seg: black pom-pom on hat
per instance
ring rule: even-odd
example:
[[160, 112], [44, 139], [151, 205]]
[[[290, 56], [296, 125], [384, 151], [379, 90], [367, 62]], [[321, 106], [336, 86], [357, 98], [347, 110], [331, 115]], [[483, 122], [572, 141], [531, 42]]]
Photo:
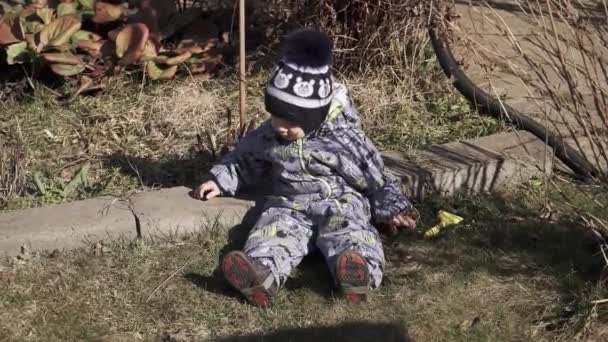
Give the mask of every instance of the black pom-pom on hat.
[[287, 63], [303, 66], [316, 68], [330, 65], [332, 61], [332, 42], [325, 33], [317, 31], [304, 29], [293, 32], [286, 36], [283, 46], [283, 60]]

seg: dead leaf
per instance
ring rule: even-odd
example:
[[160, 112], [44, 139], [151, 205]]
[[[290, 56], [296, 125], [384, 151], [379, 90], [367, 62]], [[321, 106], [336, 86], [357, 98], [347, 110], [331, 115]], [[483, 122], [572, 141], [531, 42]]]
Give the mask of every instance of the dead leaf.
[[142, 61], [149, 61], [154, 59], [157, 58], [157, 51], [156, 46], [153, 41], [149, 39], [146, 43], [144, 49], [142, 57]]
[[7, 60], [6, 58], [8, 64], [11, 65], [17, 64], [21, 64], [28, 60], [28, 42], [21, 42], [19, 43], [11, 44], [6, 48]]
[[146, 64], [148, 74], [150, 79], [154, 80], [165, 79], [172, 79], [177, 71], [177, 65], [166, 67], [161, 67], [152, 61], [148, 61]]
[[77, 8], [78, 4], [74, 2], [63, 2], [58, 5], [57, 10], [57, 16], [60, 17], [68, 15], [73, 15], [77, 13]]
[[19, 24], [24, 35], [30, 33], [34, 33], [38, 31], [43, 23], [36, 13], [36, 9], [33, 7], [27, 7], [18, 14], [19, 18]]
[[33, 0], [31, 3], [32, 8], [41, 8], [48, 7], [48, 0]]
[[83, 64], [75, 64], [77, 65], [72, 64], [54, 63], [55, 64], [50, 64], [50, 67], [53, 72], [59, 75], [67, 77], [76, 75], [84, 71], [85, 69], [85, 65]]
[[101, 40], [103, 41], [80, 41], [77, 45], [77, 49], [82, 51], [93, 57], [97, 57], [101, 55], [101, 50], [105, 42], [105, 41]]
[[40, 47], [49, 46], [55, 46], [67, 44], [73, 34], [80, 30], [81, 26], [81, 22], [79, 18], [71, 15], [67, 15], [54, 20], [48, 25], [44, 27], [40, 33]]
[[72, 45], [75, 46], [81, 41], [85, 40], [90, 41], [98, 41], [103, 40], [101, 36], [95, 33], [83, 30], [80, 30], [75, 33], [74, 33], [70, 39]]
[[480, 322], [480, 318], [481, 317], [477, 316], [472, 319], [463, 321], [459, 326], [460, 331], [463, 332], [467, 332], [471, 330], [474, 326]]
[[53, 21], [54, 14], [54, 10], [49, 8], [41, 8], [36, 10], [36, 13], [38, 16], [43, 22], [46, 25]]
[[77, 56], [70, 53], [44, 53], [40, 56], [48, 63], [56, 63], [72, 65], [77, 65], [82, 63], [82, 60]]
[[137, 63], [143, 55], [147, 41], [148, 41], [149, 31], [147, 26], [142, 23], [136, 23], [134, 24], [130, 24], [126, 26], [118, 34], [116, 38], [116, 55], [121, 58], [120, 63], [122, 65], [128, 65]]
[[203, 42], [196, 42], [193, 40], [183, 40], [179, 43], [177, 48], [175, 52], [180, 54], [182, 53], [189, 52], [193, 54], [200, 54], [205, 53], [218, 46], [219, 42], [219, 39], [210, 39]]
[[116, 5], [98, 1], [95, 4], [95, 15], [92, 19], [93, 22], [98, 23], [104, 23], [113, 22], [126, 17], [128, 14], [128, 8], [122, 5]]
[[169, 57], [164, 61], [164, 64], [171, 66], [177, 65], [183, 63], [191, 57], [193, 55], [189, 52], [186, 52], [177, 56]]
[[5, 15], [0, 22], [0, 45], [5, 45], [15, 43], [23, 40], [24, 36], [21, 27], [19, 23], [18, 16], [14, 15]]

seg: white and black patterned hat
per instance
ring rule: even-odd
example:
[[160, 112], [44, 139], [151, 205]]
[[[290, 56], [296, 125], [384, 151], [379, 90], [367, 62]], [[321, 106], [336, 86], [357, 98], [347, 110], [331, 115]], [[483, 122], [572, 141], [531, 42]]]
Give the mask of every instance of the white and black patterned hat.
[[332, 44], [328, 36], [321, 32], [309, 30], [300, 30], [289, 34], [285, 39], [283, 46], [283, 55], [281, 60], [275, 67], [265, 90], [265, 108], [271, 115], [280, 117], [299, 125], [307, 133], [311, 132], [321, 126], [328, 113], [332, 98], [333, 85], [330, 70], [332, 56]]

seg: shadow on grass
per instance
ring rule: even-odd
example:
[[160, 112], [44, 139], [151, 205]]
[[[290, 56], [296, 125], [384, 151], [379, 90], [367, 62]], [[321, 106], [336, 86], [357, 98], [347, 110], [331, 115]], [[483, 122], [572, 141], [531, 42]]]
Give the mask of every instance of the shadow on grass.
[[282, 342], [286, 341], [297, 342], [322, 341], [373, 342], [381, 341], [384, 342], [407, 342], [412, 341], [406, 329], [397, 324], [385, 323], [355, 322], [348, 322], [335, 326], [325, 327], [294, 328], [281, 330], [277, 332], [266, 334], [227, 337], [215, 339], [216, 342]]
[[[446, 229], [442, 235], [431, 241], [410, 235], [402, 235], [388, 241], [385, 246], [387, 259], [391, 261], [394, 267], [400, 267], [409, 263], [418, 263], [428, 269], [456, 268], [456, 276], [465, 278], [476, 272], [483, 271], [493, 276], [508, 278], [518, 275], [533, 277], [541, 275], [554, 279], [560, 285], [563, 294], [562, 299], [567, 301], [588, 283], [598, 281], [603, 265], [597, 242], [578, 222], [574, 222], [565, 217], [552, 220], [543, 219], [538, 211], [525, 207], [520, 198], [508, 198], [486, 195], [460, 196], [450, 199], [432, 198], [423, 202], [420, 207], [425, 228], [434, 223], [434, 214], [441, 209], [448, 210], [464, 217], [466, 222], [459, 226]], [[391, 281], [400, 280], [392, 278], [390, 267], [386, 272]]]
[[146, 187], [160, 187], [165, 188], [179, 186], [184, 186], [192, 188], [197, 186], [205, 179], [204, 176], [208, 171], [214, 159], [209, 153], [201, 152], [197, 152], [196, 156], [179, 158], [179, 157], [164, 158], [160, 160], [155, 160], [147, 158], [130, 157], [121, 152], [117, 152], [107, 157], [104, 162], [104, 168], [118, 168], [120, 172], [124, 175], [136, 178]]

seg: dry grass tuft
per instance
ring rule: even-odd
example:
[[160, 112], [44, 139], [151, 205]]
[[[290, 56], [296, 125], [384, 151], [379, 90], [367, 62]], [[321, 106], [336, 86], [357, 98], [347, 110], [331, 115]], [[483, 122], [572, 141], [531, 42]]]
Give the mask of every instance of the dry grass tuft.
[[16, 146], [12, 146], [0, 144], [0, 206], [10, 198], [20, 195], [24, 188], [26, 183], [26, 177], [25, 172], [27, 165], [25, 165], [26, 160], [23, 149]]
[[395, 82], [380, 74], [375, 77], [363, 76], [355, 76], [345, 81], [363, 118], [363, 125], [368, 135], [382, 148], [405, 151], [429, 144], [436, 144], [474, 138], [494, 133], [505, 129], [501, 122], [481, 115], [474, 111], [466, 100], [458, 94], [451, 93], [446, 83], [441, 82], [435, 85], [434, 90], [427, 93], [422, 92], [418, 89], [410, 87], [406, 82], [402, 83]]
[[270, 30], [270, 35], [277, 38], [294, 27], [307, 26], [322, 30], [330, 34], [334, 39], [336, 55], [336, 67], [344, 72], [376, 72], [377, 68], [390, 67], [398, 74], [411, 76], [425, 59], [425, 49], [428, 45], [428, 36], [426, 32], [428, 25], [429, 3], [418, 0], [397, 1], [393, 0], [337, 1], [318, 0], [310, 1], [295, 0], [283, 1], [268, 1], [264, 13], [275, 25]]

